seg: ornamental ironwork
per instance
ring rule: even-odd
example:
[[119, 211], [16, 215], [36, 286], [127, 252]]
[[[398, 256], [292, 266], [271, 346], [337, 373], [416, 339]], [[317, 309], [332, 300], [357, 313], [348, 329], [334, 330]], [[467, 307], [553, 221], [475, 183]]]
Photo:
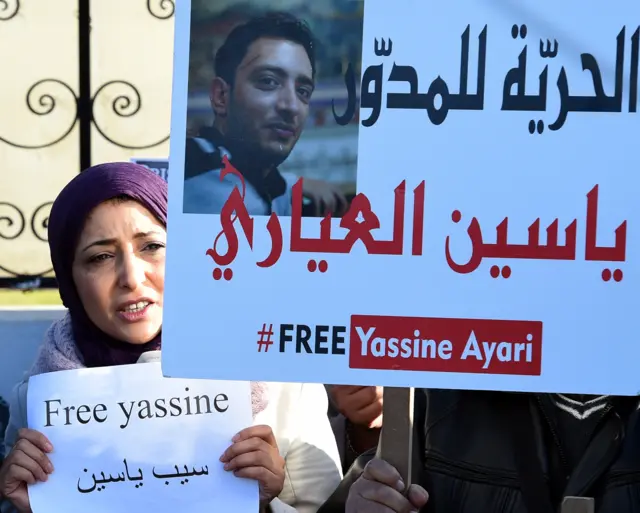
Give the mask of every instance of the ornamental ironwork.
[[[78, 0], [78, 67], [79, 77], [77, 88], [57, 77], [42, 78], [29, 87], [23, 100], [29, 112], [38, 117], [50, 116], [64, 102], [73, 106], [67, 121], [59, 129], [55, 135], [46, 140], [30, 143], [20, 140], [19, 136], [6, 134], [0, 127], [0, 143], [22, 150], [35, 150], [52, 147], [69, 138], [77, 126], [79, 154], [78, 172], [92, 166], [91, 145], [92, 129], [112, 145], [128, 150], [144, 150], [156, 147], [168, 141], [169, 135], [158, 140], [144, 141], [121, 140], [111, 134], [96, 117], [94, 107], [104, 95], [112, 94], [110, 113], [120, 118], [132, 118], [140, 113], [143, 103], [143, 95], [135, 84], [122, 78], [107, 81], [95, 88], [91, 80], [91, 23], [90, 0]], [[29, 233], [46, 245], [48, 220], [52, 201], [47, 201], [30, 212], [0, 196], [0, 240], [18, 243], [21, 236]], [[3, 262], [0, 254], [0, 272], [9, 276], [0, 279], [0, 287], [28, 287], [33, 284], [40, 286], [55, 286], [55, 280], [44, 276], [51, 274], [52, 268], [43, 269], [28, 275], [23, 275]], [[175, 0], [138, 0], [146, 3], [147, 13], [160, 22], [171, 19], [175, 13]], [[21, 0], [0, 0], [0, 24], [7, 23], [21, 16]]]

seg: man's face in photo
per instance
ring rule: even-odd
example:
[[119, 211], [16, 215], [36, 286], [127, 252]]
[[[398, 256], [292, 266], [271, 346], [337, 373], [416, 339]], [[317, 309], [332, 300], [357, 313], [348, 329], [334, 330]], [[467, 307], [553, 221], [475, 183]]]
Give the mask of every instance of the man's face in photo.
[[300, 136], [309, 112], [309, 103], [314, 87], [312, 68], [310, 60], [303, 46], [294, 42], [282, 39], [260, 38], [251, 44], [236, 73], [235, 82], [231, 90], [227, 116], [227, 136], [242, 141], [242, 146], [258, 158], [265, 160], [265, 164], [279, 165], [288, 157]]

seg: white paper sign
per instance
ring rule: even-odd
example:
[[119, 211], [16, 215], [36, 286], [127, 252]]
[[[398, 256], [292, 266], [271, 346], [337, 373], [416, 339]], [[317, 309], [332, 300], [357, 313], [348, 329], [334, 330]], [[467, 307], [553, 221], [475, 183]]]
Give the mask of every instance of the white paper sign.
[[[351, 98], [333, 113], [337, 123], [358, 122], [357, 191], [349, 212], [340, 219], [302, 217], [301, 187], [292, 187], [292, 214], [250, 212], [240, 187], [230, 190], [218, 214], [184, 214], [183, 203], [189, 175], [185, 114], [189, 90], [190, 32], [199, 20], [200, 1], [176, 4], [176, 38], [170, 157], [169, 226], [163, 334], [163, 371], [172, 376], [224, 379], [252, 379], [439, 388], [633, 395], [638, 394], [637, 293], [640, 287], [640, 224], [638, 159], [639, 109], [640, 2], [633, 0], [598, 2], [542, 0], [397, 0], [393, 2], [364, 1], [362, 60], [336, 47], [331, 58], [348, 62], [341, 88], [332, 95]], [[324, 35], [342, 29], [325, 25], [320, 18], [342, 23], [349, 2], [312, 2], [323, 15], [306, 14], [314, 31]], [[314, 80], [318, 91], [329, 86], [331, 66], [321, 66]], [[354, 87], [348, 71], [361, 70], [361, 87]], [[302, 49], [285, 64], [307, 63]], [[269, 126], [255, 115], [245, 126]], [[224, 172], [242, 176], [242, 159], [235, 170], [225, 166]], [[276, 55], [265, 47], [263, 59]]]
[[111, 513], [228, 511], [254, 513], [258, 510], [258, 482], [238, 478], [223, 469], [219, 457], [230, 444], [234, 434], [252, 424], [249, 382], [224, 382], [162, 378], [159, 362], [142, 364], [58, 372], [31, 377], [28, 391], [28, 426], [45, 434], [53, 444], [54, 450], [50, 457], [55, 470], [47, 482], [28, 487], [33, 513]]

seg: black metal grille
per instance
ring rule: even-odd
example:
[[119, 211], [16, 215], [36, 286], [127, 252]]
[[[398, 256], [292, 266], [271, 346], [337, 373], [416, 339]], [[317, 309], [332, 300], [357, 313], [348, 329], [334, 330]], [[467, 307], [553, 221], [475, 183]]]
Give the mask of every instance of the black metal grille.
[[[92, 94], [93, 86], [91, 79], [91, 0], [78, 0], [78, 64], [79, 78], [77, 89], [60, 78], [42, 78], [28, 88], [24, 101], [29, 111], [36, 116], [47, 116], [54, 112], [63, 95], [72, 99], [75, 106], [75, 115], [69, 124], [60, 127], [59, 134], [49, 140], [29, 144], [2, 134], [9, 131], [0, 129], [0, 143], [26, 151], [52, 147], [67, 139], [77, 125], [79, 155], [78, 172], [92, 165], [91, 145], [92, 127], [106, 140], [117, 147], [134, 150], [150, 149], [164, 143], [169, 139], [169, 135], [157, 141], [138, 141], [118, 140], [99, 124], [94, 114], [94, 103], [108, 90], [117, 92], [111, 104], [111, 110], [117, 117], [128, 118], [136, 116], [141, 109], [143, 98], [135, 84], [120, 78], [108, 81], [99, 85]], [[0, 239], [20, 244], [20, 237], [29, 231], [40, 241], [47, 243], [48, 216], [53, 201], [48, 201], [37, 207], [32, 213], [4, 198], [0, 197]], [[56, 286], [54, 278], [45, 277], [53, 272], [51, 268], [27, 275], [21, 274], [4, 263], [0, 253], [0, 271], [9, 277], [0, 277], [0, 287], [12, 287], [27, 288]], [[146, 0], [147, 12], [161, 22], [171, 19], [175, 11], [175, 0]], [[9, 23], [20, 14], [21, 5], [20, 0], [0, 0], [0, 24]], [[47, 2], [42, 2], [42, 8], [50, 8]], [[53, 200], [58, 191], [52, 191]]]

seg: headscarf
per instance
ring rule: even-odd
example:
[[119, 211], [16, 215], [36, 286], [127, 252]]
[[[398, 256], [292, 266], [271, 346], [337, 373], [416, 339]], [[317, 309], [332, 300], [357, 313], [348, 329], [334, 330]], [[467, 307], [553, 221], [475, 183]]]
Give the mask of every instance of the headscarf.
[[160, 349], [161, 341], [160, 334], [146, 344], [139, 345], [117, 340], [103, 332], [90, 320], [80, 299], [72, 275], [72, 268], [76, 247], [88, 216], [94, 208], [106, 201], [119, 196], [126, 196], [138, 202], [147, 209], [166, 227], [168, 198], [166, 182], [144, 166], [126, 162], [114, 162], [94, 166], [82, 172], [71, 180], [60, 193], [53, 204], [48, 223], [48, 236], [51, 258], [63, 305], [68, 308], [71, 319], [74, 339], [86, 367], [96, 367], [135, 363], [143, 352]]

